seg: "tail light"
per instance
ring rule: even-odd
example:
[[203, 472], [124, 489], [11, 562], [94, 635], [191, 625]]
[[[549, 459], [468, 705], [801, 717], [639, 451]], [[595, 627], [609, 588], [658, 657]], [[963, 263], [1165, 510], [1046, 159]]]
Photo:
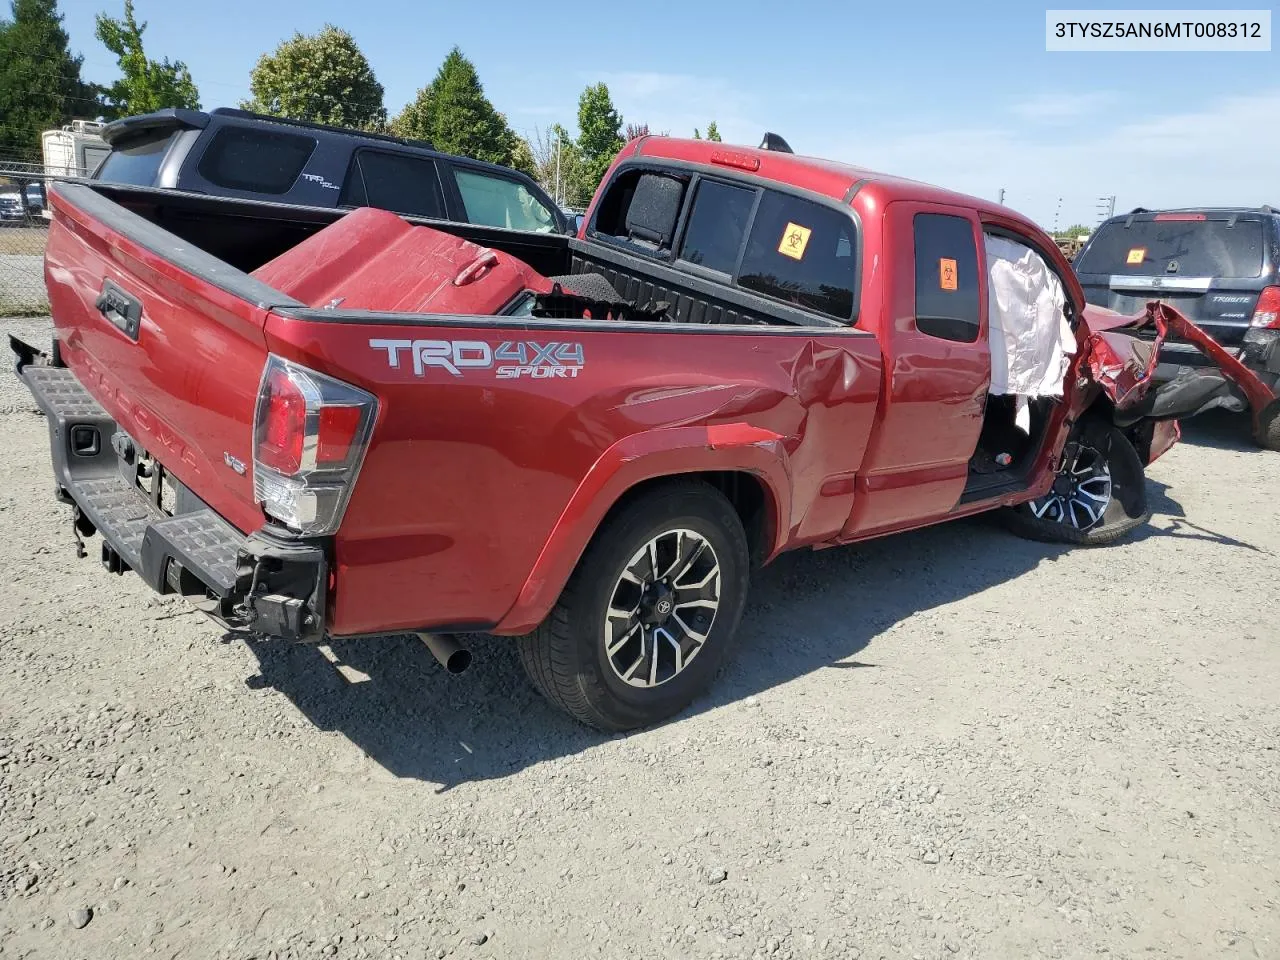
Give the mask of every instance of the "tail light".
[[364, 457], [377, 411], [377, 400], [370, 393], [270, 354], [260, 385], [254, 419], [254, 496], [269, 516], [299, 534], [318, 537], [337, 530]]
[[1259, 297], [1250, 326], [1262, 328], [1280, 329], [1280, 286], [1269, 286], [1264, 289]]

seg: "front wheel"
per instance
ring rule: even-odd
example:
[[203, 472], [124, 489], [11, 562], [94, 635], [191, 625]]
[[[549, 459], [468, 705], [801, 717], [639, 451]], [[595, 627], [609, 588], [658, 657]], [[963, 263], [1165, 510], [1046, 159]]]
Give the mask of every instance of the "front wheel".
[[1119, 429], [1101, 421], [1093, 420], [1080, 425], [1069, 437], [1063, 453], [1062, 464], [1050, 491], [1042, 497], [1006, 511], [1007, 523], [1016, 534], [1036, 540], [1084, 545], [1100, 545], [1114, 542], [1150, 520], [1151, 514], [1147, 501], [1144, 468], [1135, 448]]
[[1265, 408], [1258, 417], [1254, 432], [1255, 442], [1264, 449], [1276, 451], [1280, 451], [1280, 399], [1277, 399]]
[[522, 663], [534, 685], [556, 706], [587, 725], [617, 732], [661, 721], [680, 711], [708, 685], [727, 652], [739, 624], [748, 586], [749, 550], [743, 526], [731, 503], [717, 490], [701, 483], [673, 483], [642, 495], [620, 509], [599, 529], [547, 620], [519, 643]]

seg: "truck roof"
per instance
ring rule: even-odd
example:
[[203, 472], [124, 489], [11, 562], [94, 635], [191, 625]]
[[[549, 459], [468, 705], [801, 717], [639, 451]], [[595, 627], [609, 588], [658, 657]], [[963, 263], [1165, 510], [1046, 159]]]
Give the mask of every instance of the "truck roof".
[[1035, 227], [1031, 221], [1008, 208], [992, 202], [907, 178], [821, 158], [710, 141], [650, 135], [636, 141], [633, 155], [684, 162], [728, 167], [747, 172], [764, 179], [805, 189], [845, 202], [864, 189], [877, 194], [883, 202], [905, 199], [954, 204], [1017, 219]]

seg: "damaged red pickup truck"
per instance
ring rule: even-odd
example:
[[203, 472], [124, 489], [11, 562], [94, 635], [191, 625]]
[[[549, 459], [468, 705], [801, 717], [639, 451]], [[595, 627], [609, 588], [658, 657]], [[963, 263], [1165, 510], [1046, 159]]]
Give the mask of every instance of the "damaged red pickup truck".
[[[1131, 319], [1091, 308], [1052, 239], [1010, 209], [921, 184], [786, 153], [656, 137], [631, 142], [614, 162], [576, 238], [407, 221], [381, 210], [308, 210], [143, 188], [64, 183], [54, 186], [46, 274], [56, 334], [51, 357], [15, 341], [19, 371], [49, 419], [56, 487], [81, 535], [100, 534], [107, 568], [136, 571], [158, 592], [185, 594], [229, 628], [293, 641], [417, 631], [448, 661], [448, 635], [476, 631], [516, 636], [532, 682], [558, 706], [590, 725], [625, 730], [675, 714], [709, 682], [740, 624], [751, 569], [794, 547], [844, 544], [1002, 507], [1017, 532], [1077, 543], [1107, 543], [1148, 519], [1143, 468], [1175, 442], [1177, 409], [1155, 409], [1144, 387], [1160, 345], [1125, 331], [1140, 322], [1191, 329], [1166, 306]], [[1226, 376], [1249, 377], [1231, 357], [1222, 357]]]

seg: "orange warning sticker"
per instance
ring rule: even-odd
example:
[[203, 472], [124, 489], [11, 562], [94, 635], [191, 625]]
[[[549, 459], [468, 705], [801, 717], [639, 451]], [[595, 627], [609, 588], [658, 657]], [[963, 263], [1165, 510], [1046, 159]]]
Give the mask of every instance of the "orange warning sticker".
[[1131, 248], [1128, 252], [1126, 263], [1129, 265], [1137, 265], [1143, 263], [1147, 249], [1139, 247], [1140, 248]]
[[777, 249], [779, 253], [796, 260], [802, 260], [811, 234], [811, 229], [788, 221], [781, 240]]
[[939, 280], [941, 289], [949, 291], [956, 291], [958, 287], [957, 262], [955, 259], [945, 258], [940, 258], [939, 263]]

